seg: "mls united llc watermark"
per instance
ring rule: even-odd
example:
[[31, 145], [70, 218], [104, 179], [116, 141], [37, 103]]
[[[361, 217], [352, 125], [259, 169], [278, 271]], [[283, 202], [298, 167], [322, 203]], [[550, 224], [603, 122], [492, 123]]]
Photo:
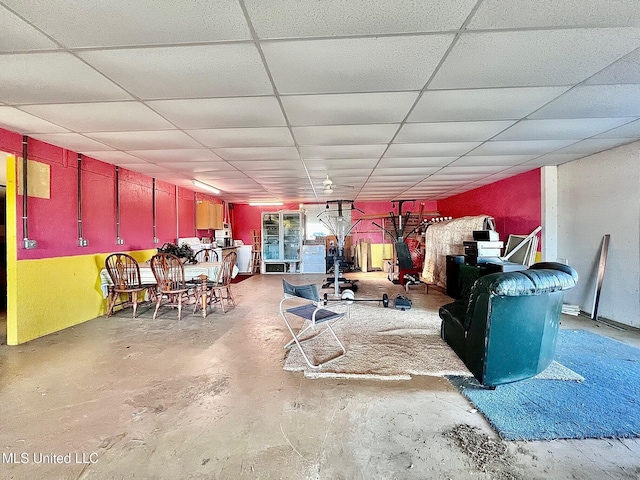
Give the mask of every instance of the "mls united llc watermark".
[[99, 455], [95, 452], [88, 453], [82, 452], [76, 452], [64, 454], [48, 453], [44, 453], [40, 452], [36, 453], [20, 452], [2, 452], [1, 460], [2, 464], [87, 464], [94, 464], [98, 462]]

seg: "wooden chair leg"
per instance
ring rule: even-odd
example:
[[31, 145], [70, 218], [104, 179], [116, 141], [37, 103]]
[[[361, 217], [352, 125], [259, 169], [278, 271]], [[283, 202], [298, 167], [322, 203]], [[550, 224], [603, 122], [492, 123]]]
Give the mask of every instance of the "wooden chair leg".
[[131, 293], [133, 308], [133, 319], [137, 318], [136, 317], [136, 313], [138, 304], [138, 292], [134, 292], [132, 293]]
[[113, 310], [115, 306], [116, 301], [119, 295], [112, 291], [109, 292], [108, 301], [108, 308], [107, 315], [108, 317], [112, 315], [113, 315]]

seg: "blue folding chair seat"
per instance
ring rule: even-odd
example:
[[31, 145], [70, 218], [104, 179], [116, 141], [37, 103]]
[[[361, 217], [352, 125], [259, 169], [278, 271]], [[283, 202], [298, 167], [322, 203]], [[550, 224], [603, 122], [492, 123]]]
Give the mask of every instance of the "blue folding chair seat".
[[[319, 368], [345, 355], [347, 350], [332, 328], [332, 324], [345, 316], [349, 312], [338, 312], [325, 308], [324, 301], [321, 301], [316, 284], [311, 284], [296, 286], [283, 280], [284, 296], [280, 303], [279, 312], [293, 338], [285, 346], [285, 350], [296, 344], [306, 362], [311, 368]], [[303, 347], [303, 343], [316, 339], [328, 330], [339, 346], [337, 353], [318, 363], [314, 363]], [[290, 322], [294, 316], [310, 322], [296, 334]], [[294, 299], [304, 299], [312, 302], [306, 304], [285, 309], [284, 303]], [[309, 329], [314, 330], [320, 327], [316, 333], [308, 337], [303, 336]]]

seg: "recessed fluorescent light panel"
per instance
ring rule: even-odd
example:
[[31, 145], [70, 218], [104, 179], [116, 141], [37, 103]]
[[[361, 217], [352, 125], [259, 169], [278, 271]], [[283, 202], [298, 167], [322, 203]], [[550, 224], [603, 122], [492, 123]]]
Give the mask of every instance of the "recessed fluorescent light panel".
[[282, 206], [283, 204], [283, 202], [250, 202], [249, 205], [252, 206]]

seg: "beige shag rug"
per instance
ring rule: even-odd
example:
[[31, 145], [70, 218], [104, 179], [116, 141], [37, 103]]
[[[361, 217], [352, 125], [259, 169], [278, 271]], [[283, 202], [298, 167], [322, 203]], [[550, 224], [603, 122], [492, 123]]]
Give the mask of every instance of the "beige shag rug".
[[[319, 369], [309, 368], [296, 345], [289, 349], [285, 359], [284, 369], [290, 371], [304, 371], [305, 376], [311, 378], [333, 378], [384, 379], [391, 380], [410, 379], [412, 375], [438, 376], [451, 375], [470, 375], [469, 371], [453, 351], [440, 337], [440, 319], [437, 312], [438, 306], [452, 300], [442, 294], [426, 295], [423, 290], [405, 293], [386, 280], [387, 293], [392, 301], [389, 308], [380, 307], [374, 302], [356, 302], [352, 304], [349, 318], [345, 317], [334, 324], [334, 329], [347, 348], [347, 354]], [[334, 338], [328, 332], [304, 344], [305, 350], [315, 364], [339, 352]], [[408, 296], [414, 301], [411, 310], [403, 311], [393, 309], [393, 299], [398, 293]], [[356, 293], [356, 298], [378, 298], [382, 295], [376, 285], [363, 285]], [[307, 324], [301, 319], [292, 323], [301, 328]]]

